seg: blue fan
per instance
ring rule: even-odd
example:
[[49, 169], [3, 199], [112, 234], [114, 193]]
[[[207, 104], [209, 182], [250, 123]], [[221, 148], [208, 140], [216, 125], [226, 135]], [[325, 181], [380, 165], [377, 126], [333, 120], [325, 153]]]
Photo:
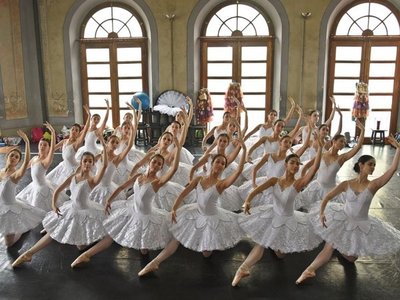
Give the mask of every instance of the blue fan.
[[149, 108], [150, 106], [150, 101], [149, 97], [146, 93], [142, 92], [136, 92], [133, 96], [131, 100], [131, 103], [136, 110], [140, 109], [139, 108], [138, 103], [134, 100], [135, 97], [140, 99], [142, 103], [142, 109], [145, 110]]

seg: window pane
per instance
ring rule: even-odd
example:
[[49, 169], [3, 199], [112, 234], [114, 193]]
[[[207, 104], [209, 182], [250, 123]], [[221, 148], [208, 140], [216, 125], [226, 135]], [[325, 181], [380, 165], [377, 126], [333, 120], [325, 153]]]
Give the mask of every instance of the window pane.
[[351, 25], [353, 22], [353, 21], [346, 13], [341, 19], [338, 24], [336, 32], [336, 35], [346, 35], [348, 34], [348, 30]]
[[124, 61], [140, 61], [142, 56], [141, 55], [141, 48], [135, 47], [136, 48], [131, 47], [133, 48], [118, 48], [117, 51], [117, 59], [119, 62]]
[[222, 123], [223, 115], [224, 111], [222, 110], [214, 110], [213, 113], [214, 113], [213, 120], [209, 123], [208, 128], [211, 129], [216, 126], [220, 125]]
[[130, 37], [143, 37], [143, 33], [139, 23], [137, 19], [133, 17], [127, 24], [128, 27], [130, 32]]
[[[249, 110], [248, 113], [248, 127], [250, 130], [252, 129], [259, 124], [264, 123], [265, 117], [265, 111], [255, 111]], [[244, 124], [242, 124], [241, 126], [243, 129]], [[243, 120], [242, 122], [244, 122]]]
[[397, 20], [397, 19], [394, 14], [391, 14], [385, 21], [385, 25], [387, 25], [388, 29], [388, 34], [391, 35], [399, 35], [400, 33], [400, 26]]
[[111, 90], [111, 87], [110, 80], [102, 80], [90, 79], [92, 80], [88, 80], [88, 91], [89, 93], [98, 92], [108, 92], [108, 94]]
[[142, 91], [143, 90], [142, 85], [142, 80], [140, 79], [119, 79], [118, 82], [119, 92], [132, 92], [132, 94], [138, 91]]
[[340, 76], [349, 77], [359, 77], [360, 75], [360, 63], [336, 63], [335, 66], [335, 77], [342, 77]]
[[232, 63], [208, 63], [208, 76], [227, 76], [232, 77]]
[[216, 14], [221, 20], [225, 20], [224, 21], [233, 16], [234, 16], [238, 15], [236, 13], [237, 6], [234, 4], [230, 5], [228, 5], [220, 9]]
[[265, 63], [242, 63], [242, 76], [266, 76], [267, 64]]
[[267, 60], [267, 47], [263, 46], [255, 46], [251, 47], [243, 47], [241, 48], [242, 54], [242, 60]]
[[112, 8], [113, 10], [114, 18], [117, 18], [123, 22], [127, 22], [130, 18], [133, 15], [130, 12], [125, 9], [118, 7], [114, 7]]
[[128, 95], [124, 94], [126, 95], [122, 94], [119, 94], [119, 107], [122, 108], [128, 108], [127, 104], [126, 104], [127, 102], [130, 103], [134, 93]]
[[207, 27], [206, 34], [206, 36], [217, 36], [218, 34], [219, 27], [220, 27], [222, 23], [221, 20], [214, 16], [215, 17], [212, 17]]
[[349, 9], [347, 12], [351, 17], [352, 19], [356, 20], [363, 16], [368, 15], [369, 11], [369, 7], [368, 3], [364, 3], [357, 5]]
[[111, 32], [113, 32], [112, 26], [113, 28], [113, 22], [110, 20], [106, 20], [108, 21], [104, 21], [101, 25], [101, 29], [102, 27], [107, 33], [107, 34]]
[[371, 80], [370, 78], [368, 88], [370, 93], [393, 93], [394, 84], [394, 80], [375, 80], [377, 79]]
[[111, 14], [111, 7], [107, 7], [102, 9], [94, 13], [92, 17], [98, 21], [100, 23], [104, 20], [111, 19], [112, 15]]
[[242, 90], [245, 92], [260, 92], [265, 93], [266, 91], [266, 80], [264, 79], [243, 79], [241, 84], [242, 86]]
[[142, 67], [140, 63], [135, 63], [137, 64], [118, 64], [118, 76], [121, 77], [133, 77], [142, 76]]
[[369, 98], [369, 103], [370, 109], [378, 109], [376, 108], [383, 109], [391, 109], [393, 97], [392, 96], [376, 95], [370, 95]]
[[356, 86], [355, 84], [359, 81], [355, 79], [345, 80], [339, 79], [335, 79], [334, 82], [334, 93], [354, 93], [356, 88]]
[[[338, 95], [334, 95], [338, 107], [339, 107], [342, 109], [352, 109], [354, 100], [354, 96], [353, 95], [349, 96]], [[355, 89], [354, 90], [355, 92]]]
[[[224, 108], [225, 99], [224, 95], [213, 95], [211, 92], [211, 96], [214, 109], [215, 108]], [[215, 120], [215, 117], [214, 118]], [[222, 119], [221, 120], [222, 122]]]
[[[352, 121], [352, 116], [351, 111], [342, 111], [343, 118], [343, 122], [342, 133], [347, 132], [349, 132], [351, 137], [355, 137], [355, 132], [356, 126], [354, 121]], [[332, 128], [334, 129], [331, 129], [332, 134], [334, 134], [336, 129], [338, 128], [338, 119], [335, 113], [335, 120], [336, 118], [335, 124], [333, 121], [332, 124]]]
[[247, 5], [239, 4], [238, 7], [238, 15], [243, 17], [246, 18], [251, 21], [252, 20], [258, 15], [259, 15], [259, 12], [253, 8]]
[[353, 24], [350, 28], [348, 36], [349, 35], [354, 36], [358, 36], [362, 35], [363, 31], [362, 29], [355, 24]]
[[391, 61], [395, 61], [396, 59], [397, 51], [397, 47], [381, 47], [373, 46], [375, 47], [371, 47], [371, 60], [375, 61], [376, 60]]
[[[207, 84], [208, 88], [211, 93], [211, 94], [217, 92], [221, 92], [225, 93], [228, 89], [229, 85], [232, 81], [232, 79], [208, 79], [208, 83]], [[213, 99], [214, 101], [214, 98]]]
[[90, 49], [86, 49], [86, 52], [87, 62], [109, 62], [109, 49], [107, 48], [100, 48], [96, 49], [92, 48]]
[[87, 67], [87, 71], [88, 77], [110, 77], [110, 65], [108, 64], [88, 64]]
[[246, 93], [243, 97], [243, 102], [246, 108], [265, 108], [265, 94], [257, 95], [246, 95]]
[[269, 30], [269, 29], [268, 25], [266, 21], [262, 15], [259, 15], [253, 22], [254, 25], [257, 31], [257, 35], [266, 35], [264, 36], [270, 35]]
[[[106, 107], [106, 103], [105, 103], [104, 99], [111, 99], [111, 95], [97, 95], [89, 94], [89, 107]], [[111, 102], [110, 100], [110, 104], [111, 106]]]
[[371, 63], [369, 73], [370, 77], [394, 77], [395, 73], [395, 64], [393, 63], [388, 64], [388, 63], [383, 64], [375, 63]]
[[339, 46], [337, 47], [336, 48], [336, 60], [349, 61], [361, 61], [362, 47], [354, 46]]
[[98, 24], [92, 19], [94, 18], [90, 18], [85, 27], [84, 34], [84, 38], [95, 38], [96, 28], [97, 30]]
[[231, 46], [227, 46], [225, 47], [208, 47], [207, 49], [207, 53], [208, 61], [213, 61], [217, 60], [230, 61], [232, 60], [232, 48]]
[[[248, 27], [244, 26], [242, 32], [243, 36], [255, 36], [257, 35], [256, 28], [252, 25], [250, 23]], [[239, 25], [241, 25], [240, 23]]]

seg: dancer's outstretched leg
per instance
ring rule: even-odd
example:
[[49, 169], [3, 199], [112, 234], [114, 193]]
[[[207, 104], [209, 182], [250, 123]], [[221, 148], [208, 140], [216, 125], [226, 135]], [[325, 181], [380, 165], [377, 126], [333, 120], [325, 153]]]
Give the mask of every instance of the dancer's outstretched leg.
[[180, 243], [175, 239], [172, 239], [168, 244], [159, 254], [156, 258], [155, 258], [142, 269], [138, 274], [138, 276], [143, 276], [158, 269], [160, 263], [161, 263], [173, 254], [174, 254], [177, 249], [178, 248]]
[[253, 248], [245, 260], [236, 272], [235, 276], [232, 282], [232, 286], [237, 286], [237, 285], [242, 278], [250, 275], [250, 268], [262, 258], [264, 251], [264, 247], [260, 245], [256, 244]]
[[317, 269], [318, 269], [329, 261], [333, 253], [334, 249], [331, 244], [325, 243], [324, 247], [311, 264], [305, 269], [301, 275], [296, 281], [296, 285], [303, 283], [306, 279], [310, 278], [315, 277], [316, 273], [315, 273]]
[[100, 241], [95, 245], [83, 253], [76, 259], [74, 261], [71, 265], [71, 268], [74, 268], [80, 266], [81, 264], [89, 262], [91, 257], [98, 253], [103, 251], [109, 247], [113, 242], [112, 238], [110, 236], [106, 236]]
[[40, 239], [36, 244], [17, 258], [12, 265], [14, 268], [20, 265], [25, 262], [30, 262], [32, 258], [33, 255], [50, 244], [50, 243], [53, 239], [51, 238], [49, 233], [48, 233]]

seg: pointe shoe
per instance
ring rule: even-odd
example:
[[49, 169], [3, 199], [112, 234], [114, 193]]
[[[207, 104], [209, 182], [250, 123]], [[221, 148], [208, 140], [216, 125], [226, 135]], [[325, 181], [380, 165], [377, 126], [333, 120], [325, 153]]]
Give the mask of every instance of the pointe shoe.
[[155, 260], [153, 260], [142, 269], [138, 274], [139, 277], [141, 277], [147, 274], [155, 271], [158, 270], [159, 266], [159, 263]]
[[147, 249], [140, 249], [140, 253], [144, 256], [145, 256], [149, 254], [149, 250]]
[[82, 254], [78, 257], [78, 258], [74, 260], [75, 261], [71, 264], [71, 268], [74, 268], [79, 267], [83, 264], [88, 263], [90, 261], [90, 257], [86, 256], [88, 255]]
[[202, 254], [204, 258], [208, 258], [212, 255], [213, 251], [203, 251]]
[[243, 266], [240, 266], [236, 273], [232, 282], [232, 286], [234, 287], [238, 285], [238, 284], [241, 279], [250, 275], [250, 271], [249, 271], [248, 267], [241, 265]]
[[21, 255], [13, 262], [12, 266], [13, 268], [17, 267], [26, 262], [30, 262], [32, 259], [32, 254], [28, 251]]
[[296, 281], [296, 285], [300, 285], [301, 284], [306, 280], [309, 278], [315, 277], [315, 275], [316, 275], [314, 271], [307, 270], [306, 269]]

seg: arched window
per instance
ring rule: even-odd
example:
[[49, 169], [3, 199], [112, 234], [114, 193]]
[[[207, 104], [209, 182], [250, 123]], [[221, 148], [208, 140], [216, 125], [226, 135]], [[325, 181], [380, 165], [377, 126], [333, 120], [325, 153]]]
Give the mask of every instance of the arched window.
[[348, 131], [353, 136], [357, 135], [355, 125], [351, 120], [351, 114], [356, 88], [355, 84], [360, 81], [368, 83], [369, 95], [369, 116], [366, 123], [366, 135], [370, 136], [371, 130], [377, 128], [377, 122], [380, 121], [380, 129], [392, 132], [396, 130], [399, 93], [400, 67], [400, 25], [399, 11], [388, 2], [380, 1], [357, 1], [344, 8], [335, 20], [330, 37], [330, 48], [328, 74], [327, 99], [330, 95], [334, 95], [343, 113], [343, 131]]
[[119, 125], [127, 108], [125, 103], [130, 101], [134, 93], [140, 91], [149, 92], [147, 48], [148, 42], [146, 31], [140, 17], [132, 8], [121, 3], [111, 3], [98, 6], [90, 12], [82, 24], [80, 45], [81, 49], [81, 71], [83, 104], [88, 104], [92, 113], [98, 113], [103, 117], [106, 106], [104, 99], [109, 99], [112, 107], [112, 115], [109, 119], [109, 124], [115, 127]]
[[265, 119], [265, 111], [271, 109], [272, 94], [273, 50], [273, 29], [268, 17], [260, 8], [249, 2], [242, 1], [229, 4], [224, 3], [216, 7], [206, 18], [201, 31], [201, 87], [207, 87], [212, 96], [215, 113], [214, 121], [209, 126], [213, 126], [221, 122], [224, 105], [224, 95], [232, 81], [240, 83], [244, 94], [243, 101], [249, 112], [249, 129]]

